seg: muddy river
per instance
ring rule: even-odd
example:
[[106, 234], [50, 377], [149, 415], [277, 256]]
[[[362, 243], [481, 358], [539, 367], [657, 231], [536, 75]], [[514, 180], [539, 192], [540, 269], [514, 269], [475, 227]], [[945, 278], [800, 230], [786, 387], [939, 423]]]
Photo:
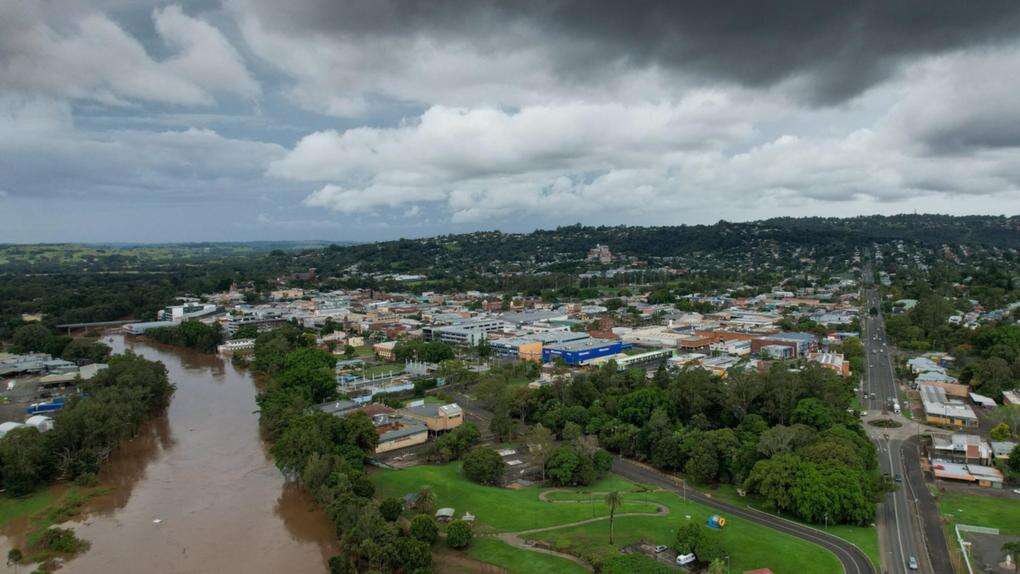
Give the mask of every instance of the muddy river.
[[259, 435], [255, 399], [256, 390], [251, 376], [221, 358], [148, 343], [144, 340], [114, 336], [111, 343], [117, 353], [129, 348], [149, 359], [163, 361], [177, 389], [166, 415], [146, 427], [141, 435], [116, 452], [100, 474], [101, 484], [112, 487], [111, 493], [90, 501], [87, 512], [72, 525], [80, 537], [91, 542], [91, 549], [65, 564], [61, 572], [95, 574], [147, 572], [156, 573], [325, 573], [327, 558], [337, 552], [331, 525], [304, 493], [285, 481], [273, 464]]

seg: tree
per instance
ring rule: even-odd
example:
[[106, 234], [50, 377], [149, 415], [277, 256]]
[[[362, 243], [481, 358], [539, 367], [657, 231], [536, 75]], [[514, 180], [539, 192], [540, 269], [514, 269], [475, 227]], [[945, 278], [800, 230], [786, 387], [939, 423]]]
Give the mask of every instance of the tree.
[[409, 531], [410, 535], [414, 538], [430, 545], [434, 543], [438, 538], [439, 531], [438, 526], [435, 520], [431, 515], [419, 514], [412, 519], [410, 524]]
[[605, 498], [605, 502], [609, 510], [609, 544], [614, 544], [613, 538], [615, 513], [620, 506], [622, 506], [622, 498], [619, 492], [614, 490], [608, 493]]
[[697, 546], [705, 535], [704, 528], [698, 522], [690, 521], [681, 525], [677, 531], [674, 542], [674, 549], [681, 554], [689, 554], [695, 551]]
[[401, 499], [394, 497], [387, 497], [380, 502], [379, 509], [383, 518], [389, 522], [394, 522], [399, 518], [403, 510], [403, 502]]
[[1020, 443], [1011, 450], [1009, 457], [1007, 461], [1007, 466], [1012, 472], [1016, 473], [1020, 473]]
[[707, 574], [726, 574], [727, 570], [725, 562], [720, 558], [716, 558], [710, 562], [707, 570]]
[[451, 548], [460, 550], [467, 548], [471, 544], [473, 537], [473, 533], [470, 525], [466, 522], [462, 520], [454, 520], [447, 525], [446, 538], [446, 543]]
[[34, 323], [19, 327], [14, 331], [11, 340], [14, 347], [15, 351], [23, 353], [44, 351], [52, 336], [49, 330], [41, 324]]
[[534, 462], [540, 466], [542, 470], [542, 479], [545, 480], [546, 466], [546, 461], [553, 449], [554, 445], [554, 438], [551, 432], [540, 423], [534, 425], [525, 437], [525, 441], [532, 456]]
[[393, 555], [391, 565], [393, 571], [401, 570], [405, 572], [418, 572], [430, 570], [432, 560], [430, 544], [410, 537], [399, 536], [393, 544]]
[[1008, 425], [1004, 422], [996, 425], [990, 430], [990, 437], [996, 441], [1008, 441], [1011, 437], [1011, 433]]
[[493, 449], [486, 447], [478, 447], [469, 452], [464, 458], [463, 469], [465, 476], [476, 483], [487, 485], [498, 485], [501, 481], [505, 466], [501, 456]]
[[493, 417], [490, 422], [490, 430], [498, 441], [505, 442], [511, 440], [513, 436], [514, 426], [514, 422], [510, 416], [508, 408], [504, 402], [496, 407]]

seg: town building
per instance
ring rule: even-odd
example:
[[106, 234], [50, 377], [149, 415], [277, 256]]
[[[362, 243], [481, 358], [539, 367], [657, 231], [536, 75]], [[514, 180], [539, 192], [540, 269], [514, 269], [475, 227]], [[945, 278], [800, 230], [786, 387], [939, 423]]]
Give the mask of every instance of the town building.
[[978, 426], [978, 419], [972, 408], [960, 399], [948, 397], [946, 392], [943, 388], [932, 385], [920, 385], [919, 388], [926, 419], [929, 424], [969, 428]]

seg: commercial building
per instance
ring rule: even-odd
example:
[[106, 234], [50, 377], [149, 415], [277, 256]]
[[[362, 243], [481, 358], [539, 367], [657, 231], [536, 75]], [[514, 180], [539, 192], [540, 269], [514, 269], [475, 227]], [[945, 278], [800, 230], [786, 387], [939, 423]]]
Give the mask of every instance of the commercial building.
[[945, 461], [932, 460], [932, 469], [936, 479], [973, 483], [986, 488], [1002, 488], [1004, 480], [1002, 472], [993, 467], [975, 464], [964, 464]]
[[951, 434], [932, 434], [932, 457], [944, 461], [960, 463], [991, 464], [993, 456], [992, 446], [979, 436], [962, 433], [955, 433]]
[[543, 362], [551, 362], [558, 358], [560, 358], [569, 365], [582, 365], [597, 358], [620, 353], [623, 348], [622, 342], [613, 340], [588, 338], [583, 340], [545, 345], [542, 351]]
[[945, 390], [940, 387], [932, 385], [920, 385], [919, 389], [927, 423], [964, 428], [977, 427], [978, 419], [972, 408], [961, 400], [948, 397]]
[[506, 324], [502, 319], [494, 318], [485, 318], [462, 321], [451, 325], [439, 326], [422, 326], [422, 336], [423, 340], [438, 341], [454, 345], [476, 345], [482, 340], [487, 338], [489, 333], [502, 331]]

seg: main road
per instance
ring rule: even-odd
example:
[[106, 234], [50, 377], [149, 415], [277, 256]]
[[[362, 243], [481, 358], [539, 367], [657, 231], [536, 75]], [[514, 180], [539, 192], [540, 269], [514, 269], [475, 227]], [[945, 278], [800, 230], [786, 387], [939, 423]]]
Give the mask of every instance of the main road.
[[723, 512], [818, 545], [833, 553], [840, 562], [846, 574], [874, 574], [875, 570], [868, 557], [861, 549], [845, 540], [809, 526], [750, 508], [732, 505], [685, 486], [679, 479], [647, 466], [621, 457], [614, 457], [613, 471], [621, 476], [639, 483], [656, 485], [673, 491], [699, 503]]
[[871, 420], [880, 412], [883, 418], [891, 418], [907, 426], [897, 429], [881, 430], [874, 427], [867, 427], [878, 448], [879, 461], [882, 471], [896, 478], [894, 490], [887, 494], [876, 515], [883, 551], [882, 559], [885, 572], [908, 573], [912, 557], [918, 569], [925, 572], [943, 572], [950, 565], [945, 539], [938, 521], [938, 512], [927, 488], [919, 463], [918, 441], [915, 437], [922, 427], [900, 416], [901, 403], [892, 360], [892, 350], [888, 343], [879, 294], [871, 284], [871, 268], [864, 267], [865, 309], [861, 319], [866, 364], [860, 399]]

